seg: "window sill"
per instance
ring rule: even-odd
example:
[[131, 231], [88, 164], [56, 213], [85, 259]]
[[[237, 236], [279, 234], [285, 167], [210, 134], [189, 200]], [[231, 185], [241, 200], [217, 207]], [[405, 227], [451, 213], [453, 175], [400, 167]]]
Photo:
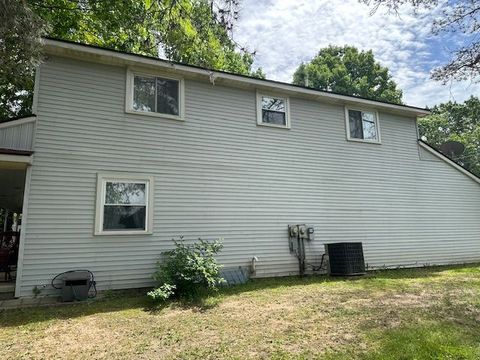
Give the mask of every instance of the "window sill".
[[347, 141], [361, 143], [373, 144], [377, 145], [381, 145], [381, 141], [377, 141], [367, 140], [351, 138], [347, 138]]
[[94, 235], [97, 236], [113, 236], [117, 235], [121, 236], [126, 235], [151, 235], [154, 233], [151, 231], [95, 231]]
[[131, 110], [126, 110], [125, 112], [129, 114], [154, 117], [159, 118], [169, 119], [170, 120], [185, 121], [185, 119], [183, 116], [179, 116], [166, 114], [150, 112], [139, 111]]
[[260, 126], [270, 127], [274, 128], [290, 130], [290, 126], [288, 125], [279, 125], [275, 124], [263, 123], [257, 122], [257, 125]]

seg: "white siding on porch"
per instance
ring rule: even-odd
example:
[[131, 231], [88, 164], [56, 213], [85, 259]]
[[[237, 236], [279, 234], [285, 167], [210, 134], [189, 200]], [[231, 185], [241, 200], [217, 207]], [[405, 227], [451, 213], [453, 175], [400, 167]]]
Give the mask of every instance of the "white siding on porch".
[[[290, 97], [291, 130], [256, 126], [255, 92], [185, 80], [186, 117], [184, 122], [125, 113], [125, 68], [50, 57], [41, 67], [34, 163], [32, 171], [21, 283], [18, 295], [31, 296], [33, 287], [49, 283], [52, 277], [63, 271], [74, 269], [89, 269], [95, 272], [99, 289], [150, 286], [155, 264], [161, 251], [171, 247], [171, 238], [183, 235], [188, 239], [224, 237], [224, 248], [219, 260], [226, 266], [247, 265], [253, 256], [258, 256], [257, 276], [294, 274], [298, 269], [297, 260], [288, 252], [287, 223], [314, 223], [316, 240], [306, 248], [311, 258], [318, 261], [326, 242], [363, 241], [366, 262], [370, 266], [462, 262], [480, 260], [480, 185], [442, 161], [420, 161], [414, 119], [379, 113], [382, 145], [346, 141], [343, 106]], [[131, 236], [94, 236], [96, 177], [98, 172], [116, 172], [146, 173], [155, 177], [155, 191], [153, 235]]]
[[0, 148], [12, 149], [17, 150], [32, 150], [33, 143], [33, 139], [35, 123], [35, 119], [33, 116], [32, 118], [16, 120], [11, 122], [0, 123]]

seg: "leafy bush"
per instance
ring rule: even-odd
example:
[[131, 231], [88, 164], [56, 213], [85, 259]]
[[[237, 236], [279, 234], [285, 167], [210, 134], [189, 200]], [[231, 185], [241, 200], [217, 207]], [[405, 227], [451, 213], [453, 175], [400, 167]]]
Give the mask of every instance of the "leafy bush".
[[172, 239], [175, 245], [174, 249], [162, 253], [164, 260], [157, 263], [157, 270], [152, 278], [160, 283], [158, 287], [148, 293], [148, 296], [157, 301], [164, 301], [173, 296], [182, 297], [195, 297], [200, 289], [216, 290], [219, 284], [225, 281], [219, 274], [220, 267], [214, 257], [223, 247], [222, 243], [218, 240], [211, 242], [200, 239], [196, 242], [192, 244], [186, 244], [181, 236], [180, 240]]
[[147, 293], [147, 295], [151, 298], [156, 301], [165, 301], [174, 295], [176, 287], [177, 286], [165, 283], [164, 284], [158, 287]]

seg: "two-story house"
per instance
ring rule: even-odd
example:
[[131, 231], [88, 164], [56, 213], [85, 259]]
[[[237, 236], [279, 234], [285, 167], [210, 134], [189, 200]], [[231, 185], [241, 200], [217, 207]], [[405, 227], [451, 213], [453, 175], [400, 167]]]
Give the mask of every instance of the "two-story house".
[[320, 260], [326, 243], [349, 241], [362, 242], [368, 268], [468, 262], [480, 260], [480, 179], [419, 140], [416, 119], [429, 113], [425, 109], [382, 102], [221, 72], [69, 42], [45, 39], [45, 60], [37, 69], [34, 98], [34, 117], [0, 123], [0, 206], [22, 213], [15, 295], [19, 297], [32, 296], [34, 287], [53, 293], [48, 285], [56, 274], [77, 268], [94, 271], [99, 289], [135, 288], [153, 285], [151, 277], [161, 252], [172, 247], [171, 238], [223, 238], [224, 248], [218, 259], [226, 268], [249, 267], [256, 256], [256, 277], [298, 274], [298, 261], [289, 251], [287, 224], [308, 223], [315, 227], [315, 240], [305, 244], [310, 263]]

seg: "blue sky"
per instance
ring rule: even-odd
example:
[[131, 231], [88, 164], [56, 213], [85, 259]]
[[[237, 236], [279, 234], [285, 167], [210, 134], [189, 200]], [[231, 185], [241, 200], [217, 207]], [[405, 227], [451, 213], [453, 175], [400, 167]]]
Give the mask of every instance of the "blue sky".
[[440, 15], [441, 7], [434, 10], [424, 10], [417, 14], [407, 7], [403, 7], [399, 16], [387, 13], [385, 9], [380, 9], [374, 14], [370, 15], [371, 8], [354, 0], [289, 0], [267, 1], [244, 0], [241, 4], [240, 18], [233, 35], [238, 42], [257, 52], [255, 65], [263, 68], [269, 79], [290, 82], [298, 64], [308, 61], [322, 48], [330, 44], [341, 45], [352, 45], [363, 50], [371, 49], [379, 62], [390, 69], [394, 79], [404, 92], [404, 102], [410, 105], [421, 106], [430, 106], [449, 100], [463, 101], [471, 95], [480, 95], [480, 83], [474, 83], [470, 81], [452, 82], [445, 85], [430, 79], [429, 74], [432, 68], [448, 61], [450, 50], [463, 41], [461, 37], [451, 34], [431, 35], [431, 22]]

